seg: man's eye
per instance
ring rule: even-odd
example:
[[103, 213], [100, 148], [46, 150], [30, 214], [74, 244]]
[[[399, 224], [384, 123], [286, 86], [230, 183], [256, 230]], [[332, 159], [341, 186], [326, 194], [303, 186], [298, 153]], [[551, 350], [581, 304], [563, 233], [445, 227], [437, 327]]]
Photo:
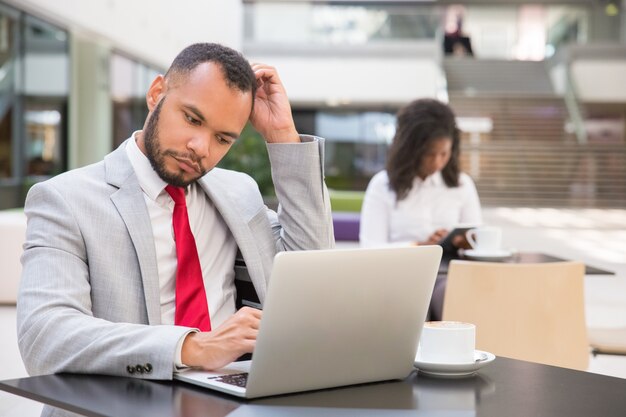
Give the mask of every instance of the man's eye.
[[185, 116], [188, 122], [196, 126], [201, 124], [201, 122], [197, 119], [189, 115], [185, 114]]
[[219, 135], [217, 135], [217, 138], [220, 144], [222, 144], [227, 145], [231, 143], [228, 139], [226, 139], [223, 137]]

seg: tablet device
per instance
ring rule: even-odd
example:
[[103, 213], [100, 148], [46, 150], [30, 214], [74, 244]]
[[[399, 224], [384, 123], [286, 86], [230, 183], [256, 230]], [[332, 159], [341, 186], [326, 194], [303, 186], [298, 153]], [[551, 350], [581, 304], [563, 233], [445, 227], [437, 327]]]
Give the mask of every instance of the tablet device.
[[453, 244], [453, 239], [457, 236], [461, 235], [465, 235], [467, 231], [477, 227], [477, 225], [458, 225], [452, 229], [447, 235], [438, 242], [438, 245], [442, 246], [442, 247], [445, 252], [450, 252], [458, 250]]

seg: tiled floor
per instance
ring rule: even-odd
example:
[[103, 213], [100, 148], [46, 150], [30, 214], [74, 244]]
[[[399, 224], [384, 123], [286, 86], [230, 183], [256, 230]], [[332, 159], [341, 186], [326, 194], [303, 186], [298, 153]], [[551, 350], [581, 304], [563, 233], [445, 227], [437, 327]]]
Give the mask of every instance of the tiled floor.
[[[586, 278], [586, 309], [588, 325], [592, 327], [626, 327], [626, 210], [575, 210], [494, 208], [485, 210], [485, 224], [502, 226], [505, 247], [528, 251], [539, 251], [570, 259], [580, 260], [586, 263], [616, 272], [616, 276], [590, 276]], [[17, 347], [15, 327], [15, 308], [11, 306], [0, 306], [0, 379], [18, 378], [26, 375]], [[42, 405], [0, 391], [0, 417], [34, 417], [40, 415]], [[601, 355], [591, 359], [589, 371], [618, 377], [626, 379], [626, 356], [615, 356]], [[354, 243], [343, 243], [338, 246], [354, 246]]]

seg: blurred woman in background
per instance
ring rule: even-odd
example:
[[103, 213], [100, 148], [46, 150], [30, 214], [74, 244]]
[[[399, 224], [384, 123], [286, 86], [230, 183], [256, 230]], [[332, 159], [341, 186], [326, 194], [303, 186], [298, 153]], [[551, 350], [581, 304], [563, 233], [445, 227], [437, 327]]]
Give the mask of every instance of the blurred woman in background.
[[[361, 214], [360, 243], [364, 247], [381, 246], [389, 243], [426, 245], [439, 243], [455, 226], [462, 224], [479, 225], [482, 221], [480, 203], [474, 183], [468, 175], [460, 171], [459, 161], [460, 147], [459, 133], [453, 112], [447, 105], [433, 99], [422, 99], [411, 102], [397, 113], [397, 129], [389, 151], [385, 170], [378, 173], [371, 179], [365, 195]], [[452, 242], [456, 248], [463, 247], [467, 244], [464, 237], [459, 235]]]
[[[423, 245], [438, 244], [456, 225], [479, 225], [482, 221], [480, 203], [474, 183], [468, 175], [460, 171], [459, 161], [460, 147], [459, 131], [452, 110], [446, 105], [433, 99], [420, 99], [412, 102], [398, 112], [396, 132], [388, 154], [386, 170], [378, 173], [371, 180], [366, 191], [362, 208], [360, 228], [360, 242], [363, 247], [382, 246], [389, 244], [412, 244]], [[447, 275], [440, 275], [435, 284], [429, 311], [429, 320], [441, 320]], [[460, 234], [451, 240], [451, 251], [468, 245], [464, 235]]]

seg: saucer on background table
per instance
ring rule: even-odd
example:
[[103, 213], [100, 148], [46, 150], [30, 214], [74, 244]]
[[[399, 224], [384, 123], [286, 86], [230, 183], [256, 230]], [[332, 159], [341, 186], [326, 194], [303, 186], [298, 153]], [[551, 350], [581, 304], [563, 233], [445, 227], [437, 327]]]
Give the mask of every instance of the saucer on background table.
[[432, 376], [447, 378], [457, 378], [471, 376], [475, 374], [479, 369], [492, 362], [497, 357], [493, 354], [485, 351], [475, 350], [474, 352], [475, 362], [456, 364], [438, 363], [421, 361], [419, 351], [415, 360], [414, 365], [421, 373]]
[[467, 258], [472, 260], [485, 261], [490, 261], [507, 259], [513, 255], [512, 251], [504, 249], [491, 250], [487, 251], [481, 250], [481, 251], [473, 249], [468, 249], [463, 251], [463, 256]]

